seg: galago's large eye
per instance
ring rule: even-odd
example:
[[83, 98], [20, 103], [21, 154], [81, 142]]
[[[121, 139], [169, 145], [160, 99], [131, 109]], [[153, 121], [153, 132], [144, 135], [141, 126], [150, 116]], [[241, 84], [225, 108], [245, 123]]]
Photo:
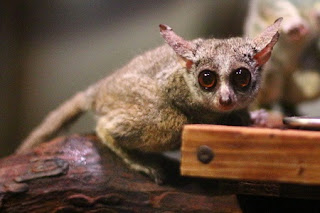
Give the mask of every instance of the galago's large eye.
[[234, 87], [238, 90], [242, 91], [246, 90], [251, 82], [251, 74], [249, 70], [245, 68], [238, 68], [232, 73], [230, 77], [231, 77], [231, 82]]
[[204, 70], [202, 71], [201, 71], [198, 77], [198, 81], [200, 85], [203, 89], [209, 90], [213, 89], [216, 84], [217, 80], [217, 76], [216, 73], [210, 70]]

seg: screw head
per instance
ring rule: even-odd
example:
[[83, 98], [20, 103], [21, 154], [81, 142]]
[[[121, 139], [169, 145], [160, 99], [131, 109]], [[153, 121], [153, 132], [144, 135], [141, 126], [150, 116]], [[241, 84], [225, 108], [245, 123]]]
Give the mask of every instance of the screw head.
[[211, 148], [205, 145], [201, 145], [201, 147], [200, 145], [197, 152], [197, 156], [198, 160], [204, 164], [207, 164], [211, 162], [214, 157], [214, 154]]

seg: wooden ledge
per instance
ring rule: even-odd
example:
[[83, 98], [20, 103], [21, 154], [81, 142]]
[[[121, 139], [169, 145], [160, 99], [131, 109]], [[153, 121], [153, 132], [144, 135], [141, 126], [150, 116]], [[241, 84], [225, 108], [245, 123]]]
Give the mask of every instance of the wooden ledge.
[[181, 174], [189, 176], [243, 180], [282, 182], [304, 184], [320, 184], [320, 131], [292, 130], [285, 130], [264, 128], [246, 127], [237, 127], [213, 125], [186, 125], [183, 131], [182, 140], [182, 149]]

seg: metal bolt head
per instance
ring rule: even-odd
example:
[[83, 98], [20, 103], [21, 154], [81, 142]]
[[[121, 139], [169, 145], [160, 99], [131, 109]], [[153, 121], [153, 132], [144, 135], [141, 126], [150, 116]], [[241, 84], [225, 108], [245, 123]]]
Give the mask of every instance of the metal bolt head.
[[211, 148], [205, 145], [200, 145], [202, 146], [199, 146], [197, 153], [197, 157], [199, 161], [205, 164], [207, 164], [211, 162], [214, 157], [214, 154]]

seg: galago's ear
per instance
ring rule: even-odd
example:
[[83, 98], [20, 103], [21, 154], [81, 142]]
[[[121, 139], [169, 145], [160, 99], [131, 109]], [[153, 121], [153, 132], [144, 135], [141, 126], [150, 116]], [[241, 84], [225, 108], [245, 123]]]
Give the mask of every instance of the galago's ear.
[[269, 59], [271, 55], [272, 50], [274, 46], [277, 42], [279, 38], [280, 35], [278, 31], [279, 31], [283, 18], [278, 18], [272, 25], [268, 27], [259, 35], [255, 38], [254, 37], [254, 42], [256, 46], [259, 51], [253, 57], [256, 61], [258, 66], [261, 66], [265, 64]]
[[196, 45], [189, 41], [184, 40], [183, 38], [174, 33], [174, 31], [170, 27], [166, 25], [161, 24], [159, 25], [160, 29], [160, 33], [165, 40], [168, 45], [174, 50], [181, 60], [182, 65], [186, 67], [189, 70], [194, 62], [194, 54], [196, 50]]

